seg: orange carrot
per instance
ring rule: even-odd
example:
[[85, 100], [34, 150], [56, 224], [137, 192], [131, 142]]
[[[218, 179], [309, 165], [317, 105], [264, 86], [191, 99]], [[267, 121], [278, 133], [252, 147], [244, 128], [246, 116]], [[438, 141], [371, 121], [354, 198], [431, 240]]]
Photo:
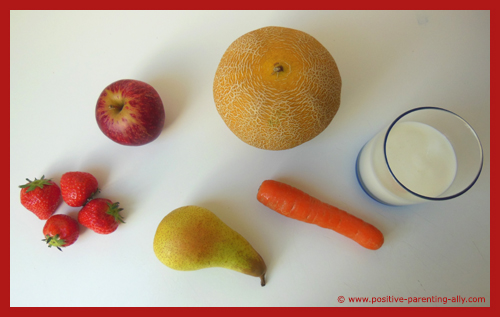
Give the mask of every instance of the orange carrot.
[[382, 245], [384, 241], [384, 237], [382, 233], [372, 225], [344, 211], [323, 202], [307, 194], [302, 191], [287, 184], [272, 180], [265, 180], [261, 185], [258, 191], [257, 198], [261, 203], [275, 211], [285, 216], [305, 222], [315, 224], [321, 227], [333, 230], [353, 240], [366, 248], [374, 250], [379, 249]]

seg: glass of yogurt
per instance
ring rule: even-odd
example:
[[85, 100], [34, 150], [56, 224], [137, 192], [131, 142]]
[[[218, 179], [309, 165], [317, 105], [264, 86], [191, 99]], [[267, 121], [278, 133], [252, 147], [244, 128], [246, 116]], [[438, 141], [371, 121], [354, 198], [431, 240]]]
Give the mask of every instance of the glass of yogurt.
[[430, 201], [434, 201], [451, 199], [461, 195], [472, 187], [481, 173], [483, 162], [483, 153], [480, 141], [474, 130], [463, 118], [452, 112], [441, 108], [431, 107], [422, 107], [407, 111], [394, 120], [389, 126], [381, 131], [365, 144], [359, 153], [356, 164], [356, 170], [358, 181], [365, 192], [378, 202], [389, 205], [407, 205]]

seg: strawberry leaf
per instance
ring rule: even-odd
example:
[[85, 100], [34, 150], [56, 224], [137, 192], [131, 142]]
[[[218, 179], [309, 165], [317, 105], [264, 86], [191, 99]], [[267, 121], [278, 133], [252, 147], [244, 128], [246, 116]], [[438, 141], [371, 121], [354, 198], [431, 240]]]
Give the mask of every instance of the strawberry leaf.
[[52, 237], [47, 234], [45, 237], [45, 239], [42, 239], [43, 242], [44, 240], [50, 249], [53, 245], [54, 246], [60, 251], [62, 251], [63, 250], [59, 247], [66, 245], [64, 244], [66, 243], [64, 239], [60, 239], [60, 238], [59, 234], [57, 234], [53, 237]]
[[43, 186], [48, 185], [48, 186], [52, 185], [49, 181], [51, 180], [49, 179], [44, 179], [44, 174], [39, 181], [36, 177], [34, 181], [29, 180], [28, 177], [26, 180], [29, 182], [26, 184], [18, 186], [21, 188], [29, 188], [25, 191], [28, 192], [29, 192], [37, 188], [43, 189]]
[[123, 217], [118, 213], [123, 210], [123, 208], [119, 208], [119, 202], [112, 203], [114, 204], [108, 203], [109, 210], [105, 213], [114, 217], [116, 222], [126, 223], [123, 221]]

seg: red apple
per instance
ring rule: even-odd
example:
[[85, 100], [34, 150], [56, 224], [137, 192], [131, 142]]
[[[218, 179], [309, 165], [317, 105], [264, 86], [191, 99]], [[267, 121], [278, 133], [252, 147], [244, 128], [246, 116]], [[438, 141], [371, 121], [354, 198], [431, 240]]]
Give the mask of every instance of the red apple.
[[112, 140], [123, 145], [137, 146], [146, 144], [156, 139], [160, 134], [163, 128], [165, 119], [165, 114], [163, 104], [159, 95], [151, 85], [141, 81], [128, 79], [124, 79], [115, 82], [106, 87], [100, 95], [96, 107], [96, 119], [99, 127], [104, 134]]

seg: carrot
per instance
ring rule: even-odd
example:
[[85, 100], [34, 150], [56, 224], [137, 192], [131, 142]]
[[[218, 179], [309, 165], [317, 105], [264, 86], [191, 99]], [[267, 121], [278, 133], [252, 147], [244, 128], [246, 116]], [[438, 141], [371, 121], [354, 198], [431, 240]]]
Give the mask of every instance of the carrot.
[[257, 198], [261, 203], [275, 211], [285, 216], [308, 223], [316, 224], [321, 227], [333, 230], [353, 240], [362, 246], [369, 249], [375, 250], [380, 248], [384, 241], [384, 236], [376, 227], [338, 208], [320, 201], [304, 192], [287, 184], [272, 180], [265, 180], [261, 185], [258, 191]]

